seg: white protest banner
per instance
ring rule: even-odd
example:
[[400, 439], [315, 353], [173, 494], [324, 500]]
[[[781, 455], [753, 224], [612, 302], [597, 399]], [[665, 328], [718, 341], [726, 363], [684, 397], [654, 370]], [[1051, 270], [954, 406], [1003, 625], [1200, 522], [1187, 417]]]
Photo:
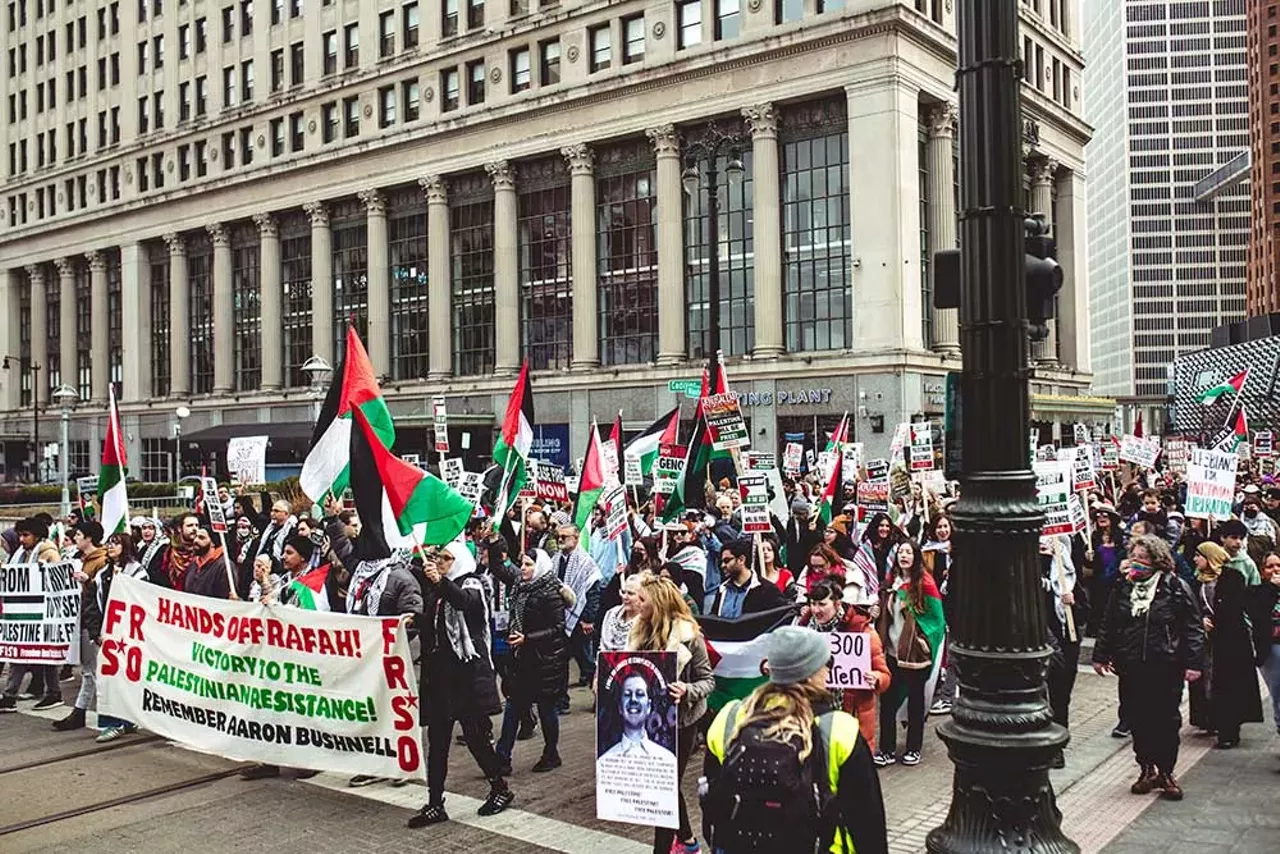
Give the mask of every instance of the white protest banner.
[[1192, 450], [1187, 468], [1187, 487], [1185, 512], [1187, 517], [1225, 519], [1231, 517], [1235, 489], [1238, 458], [1236, 454], [1197, 448]]
[[52, 564], [30, 563], [11, 564], [0, 567], [0, 662], [51, 664], [79, 664], [79, 643], [81, 584], [73, 577], [77, 567], [71, 560]]
[[874, 687], [876, 675], [872, 669], [870, 634], [866, 632], [837, 632], [827, 633], [833, 660], [828, 674], [827, 687], [834, 689], [863, 689]]
[[659, 452], [659, 456], [655, 464], [653, 492], [660, 495], [670, 494], [673, 490], [683, 468], [687, 447], [669, 443], [661, 443]]
[[474, 505], [478, 505], [484, 492], [483, 474], [475, 472], [463, 472], [456, 489], [462, 496]]
[[1045, 516], [1042, 537], [1060, 534], [1070, 534], [1074, 532], [1070, 509], [1071, 489], [1071, 471], [1068, 464], [1060, 461], [1041, 461], [1033, 463], [1033, 470], [1037, 478], [1037, 491], [1040, 507]]
[[211, 532], [218, 534], [225, 534], [228, 528], [223, 507], [219, 499], [216, 480], [211, 477], [201, 477], [202, 496], [205, 512], [209, 518]]
[[563, 468], [552, 463], [540, 460], [535, 462], [537, 478], [535, 490], [536, 496], [541, 499], [562, 502], [568, 502], [568, 489], [565, 483], [565, 476]]
[[1073, 432], [1074, 444], [1078, 446], [1090, 444], [1091, 439], [1088, 428], [1083, 424], [1077, 423], [1073, 425]]
[[442, 396], [435, 396], [432, 403], [434, 442], [434, 449], [441, 454], [448, 453], [450, 449], [448, 433], [448, 420], [446, 399]]
[[769, 518], [768, 481], [766, 474], [762, 472], [751, 472], [739, 475], [738, 483], [742, 498], [741, 513], [742, 530], [744, 534], [768, 533], [773, 529]]
[[624, 484], [628, 486], [642, 486], [644, 477], [642, 461], [640, 457], [633, 454], [624, 453]]
[[1106, 471], [1115, 471], [1119, 469], [1119, 452], [1117, 447], [1114, 442], [1109, 441], [1101, 446], [1102, 469]]
[[1253, 443], [1253, 452], [1254, 456], [1260, 459], [1272, 457], [1274, 455], [1273, 440], [1273, 434], [1271, 430], [1261, 431], [1255, 431]]
[[601, 652], [598, 661], [598, 702], [596, 706], [596, 811], [598, 819], [674, 829], [678, 827], [677, 725], [668, 687], [676, 679], [677, 665], [675, 652]]
[[606, 535], [610, 540], [619, 537], [627, 527], [628, 509], [626, 499], [626, 491], [623, 485], [616, 483], [612, 486], [607, 486], [601, 498], [606, 515]]
[[910, 468], [912, 472], [933, 470], [935, 465], [933, 447], [933, 436], [932, 425], [926, 422], [910, 423]]
[[784, 471], [791, 477], [797, 476], [800, 472], [804, 449], [800, 443], [792, 442], [788, 442], [784, 448], [783, 465]]
[[228, 471], [241, 485], [266, 483], [265, 458], [268, 441], [268, 435], [231, 438], [228, 443], [227, 460]]
[[1159, 441], [1145, 437], [1139, 437], [1128, 434], [1122, 437], [1119, 453], [1119, 459], [1147, 469], [1154, 469], [1161, 450]]
[[738, 397], [731, 393], [706, 396], [702, 400], [703, 414], [712, 434], [714, 450], [724, 450], [749, 446], [750, 437], [741, 413]]
[[378, 618], [201, 597], [167, 589], [119, 574], [113, 582], [103, 621], [97, 687], [99, 712], [119, 716], [165, 738], [236, 761], [253, 761], [304, 769], [418, 779], [424, 778], [416, 679], [405, 629], [398, 618]]
[[461, 481], [464, 471], [464, 464], [461, 458], [445, 458], [440, 461], [441, 477], [450, 487], [457, 489]]

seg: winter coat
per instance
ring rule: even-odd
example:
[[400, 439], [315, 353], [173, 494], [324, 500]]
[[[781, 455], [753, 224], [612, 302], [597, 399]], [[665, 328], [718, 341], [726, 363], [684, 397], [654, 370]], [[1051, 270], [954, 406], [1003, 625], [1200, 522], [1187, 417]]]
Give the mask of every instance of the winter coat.
[[220, 599], [229, 599], [230, 590], [225, 553], [221, 547], [211, 547], [208, 553], [202, 556], [196, 555], [191, 558], [183, 582], [183, 590], [194, 595]]
[[1277, 621], [1276, 610], [1280, 605], [1280, 587], [1264, 582], [1248, 588], [1248, 612], [1252, 623], [1256, 665], [1260, 667], [1268, 659], [1273, 645], [1280, 644], [1280, 625]]
[[[488, 595], [481, 577], [474, 572], [453, 579], [443, 578], [435, 585], [430, 584], [424, 575], [418, 577], [423, 603], [423, 613], [414, 620], [419, 629], [422, 647], [420, 665], [421, 722], [458, 720], [496, 714], [501, 710], [491, 655]], [[445, 626], [445, 607], [446, 601], [462, 614], [480, 657], [461, 662], [451, 648]]]
[[1118, 669], [1154, 664], [1176, 664], [1180, 669], [1201, 670], [1203, 654], [1204, 636], [1201, 610], [1189, 586], [1172, 572], [1162, 572], [1152, 601], [1146, 613], [1135, 617], [1132, 612], [1133, 583], [1122, 576], [1114, 585], [1102, 617], [1102, 627], [1096, 642], [1092, 659], [1094, 663], [1114, 665]]
[[1242, 722], [1263, 722], [1262, 702], [1255, 667], [1255, 658], [1252, 631], [1246, 611], [1247, 589], [1242, 575], [1236, 569], [1224, 568], [1214, 587], [1212, 628], [1213, 660], [1210, 688], [1214, 721], [1218, 729], [1230, 729]]
[[521, 700], [553, 699], [561, 696], [568, 690], [568, 640], [564, 632], [564, 603], [558, 583], [542, 584], [531, 591], [523, 604], [521, 623], [525, 641], [515, 652], [515, 672], [512, 695]]
[[[876, 675], [877, 682], [874, 689], [846, 689], [832, 692], [840, 699], [843, 710], [858, 719], [859, 731], [873, 753], [876, 749], [877, 721], [877, 696], [888, 691], [892, 681], [884, 651], [883, 643], [870, 618], [853, 608], [846, 608], [844, 618], [834, 631], [866, 633], [870, 636], [871, 671]], [[798, 625], [811, 625], [811, 617], [805, 617], [798, 621]]]
[[[677, 680], [685, 683], [688, 689], [678, 705], [678, 726], [683, 729], [700, 721], [707, 713], [707, 699], [715, 688], [715, 679], [705, 641], [695, 622], [680, 620], [673, 628], [665, 651], [677, 653]], [[628, 642], [628, 651], [638, 651], [632, 644]]]
[[[774, 584], [762, 581], [758, 574], [752, 571], [741, 610], [742, 615], [766, 611], [792, 604]], [[733, 582], [725, 581], [716, 590], [711, 604], [706, 614], [721, 617], [727, 586]]]
[[116, 572], [110, 563], [103, 567], [87, 585], [89, 595], [85, 601], [82, 613], [82, 630], [91, 640], [100, 637], [106, 605], [110, 595], [111, 586], [117, 574], [124, 574], [143, 581], [147, 581], [147, 574], [140, 564], [133, 562]]

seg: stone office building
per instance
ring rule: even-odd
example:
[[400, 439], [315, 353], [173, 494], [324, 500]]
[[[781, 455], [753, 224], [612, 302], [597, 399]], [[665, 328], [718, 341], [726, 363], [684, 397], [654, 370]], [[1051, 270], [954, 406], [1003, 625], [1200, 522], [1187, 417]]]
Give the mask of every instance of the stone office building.
[[[348, 321], [358, 325], [400, 426], [399, 450], [425, 452], [432, 395], [447, 396], [454, 446], [477, 462], [487, 453], [520, 360], [531, 361], [542, 449], [563, 462], [581, 456], [590, 419], [610, 422], [620, 408], [631, 430], [678, 402], [710, 352], [708, 270], [718, 264], [720, 343], [759, 448], [776, 448], [788, 432], [816, 436], [850, 411], [855, 437], [881, 452], [899, 420], [942, 414], [944, 373], [958, 368], [957, 313], [930, 309], [929, 254], [956, 244], [955, 23], [951, 0], [626, 0], [622, 2], [437, 0], [14, 0], [3, 28], [9, 120], [0, 126], [9, 166], [0, 193], [0, 355], [0, 429], [6, 477], [30, 476], [33, 423], [43, 444], [54, 437], [63, 404], [50, 393], [66, 383], [79, 393], [70, 415], [72, 472], [96, 470], [109, 382], [120, 397], [132, 471], [151, 481], [169, 477], [178, 445], [185, 469], [221, 460], [228, 436], [270, 434], [269, 464], [299, 464], [324, 378], [304, 369], [311, 356], [338, 364]], [[1067, 279], [1052, 339], [1035, 352], [1035, 418], [1048, 426], [1105, 417], [1111, 407], [1082, 394], [1089, 381], [1082, 149], [1091, 132], [1081, 115], [1078, 0], [1029, 0], [1022, 5], [1028, 206], [1051, 217]], [[718, 173], [717, 231], [711, 236], [710, 161]], [[711, 127], [730, 138], [713, 157], [700, 147]]]

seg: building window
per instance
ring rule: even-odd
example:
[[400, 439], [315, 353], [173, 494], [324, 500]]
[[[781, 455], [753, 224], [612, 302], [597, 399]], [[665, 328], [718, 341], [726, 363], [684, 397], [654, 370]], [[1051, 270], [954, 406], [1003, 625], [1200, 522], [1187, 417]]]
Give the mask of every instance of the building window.
[[290, 45], [290, 86], [299, 86], [303, 84], [305, 77], [305, 47], [303, 42], [298, 42]]
[[645, 52], [645, 24], [643, 15], [632, 16], [622, 19], [623, 47], [623, 65], [641, 61]]
[[260, 264], [260, 248], [256, 228], [242, 225], [233, 231], [232, 260], [232, 284], [234, 304], [235, 351], [235, 382], [237, 391], [250, 391], [258, 389], [261, 383], [262, 352], [261, 343]]
[[715, 12], [716, 16], [715, 27], [715, 40], [725, 40], [737, 38], [741, 32], [740, 0], [715, 0]]
[[335, 325], [333, 332], [335, 358], [339, 364], [345, 350], [347, 324], [352, 322], [362, 339], [367, 338], [368, 294], [367, 220], [360, 218], [335, 223], [332, 228], [332, 242], [333, 298]]
[[710, 234], [708, 187], [704, 178], [694, 196], [685, 198], [685, 224], [686, 298], [689, 311], [688, 338], [689, 354], [696, 359], [707, 358], [716, 345], [708, 339], [709, 318], [708, 291], [710, 252], [718, 251], [720, 347], [726, 355], [737, 356], [749, 353], [754, 346], [754, 275], [752, 184], [751, 153], [749, 149], [739, 155], [745, 169], [741, 181], [731, 182], [725, 178], [729, 157], [726, 153], [718, 159], [719, 190], [722, 200], [718, 218], [718, 234], [713, 242]]
[[234, 37], [234, 8], [229, 6], [222, 9], [222, 44], [230, 43]]
[[199, 55], [206, 52], [208, 39], [207, 32], [207, 23], [205, 18], [200, 18], [195, 21], [195, 53]]
[[631, 151], [620, 149], [618, 161], [628, 170], [611, 175], [603, 166], [607, 153], [602, 152], [602, 166], [597, 177], [597, 224], [600, 354], [603, 365], [646, 364], [655, 358], [658, 332], [657, 289], [657, 255], [655, 235], [657, 201], [655, 169], [651, 151], [645, 143], [637, 142]]
[[304, 150], [305, 144], [305, 115], [301, 110], [290, 114], [289, 118], [290, 126], [290, 148], [292, 152], [300, 152]]
[[677, 49], [684, 49], [701, 44], [702, 38], [702, 16], [700, 0], [683, 0], [677, 4], [677, 22], [678, 26], [677, 39]]
[[420, 100], [419, 85], [416, 79], [402, 82], [401, 87], [404, 121], [408, 122], [417, 121], [420, 115]]
[[489, 199], [467, 203], [453, 203], [450, 207], [451, 276], [453, 353], [453, 369], [456, 376], [478, 376], [492, 373], [495, 359], [493, 251], [493, 200]]
[[486, 77], [484, 59], [467, 62], [466, 68], [468, 83], [468, 90], [467, 101], [468, 105], [475, 105], [483, 103], [485, 99], [485, 87]]
[[284, 0], [272, 0], [271, 13], [271, 25], [273, 26], [281, 24], [283, 20]]
[[775, 5], [775, 22], [779, 24], [799, 21], [803, 19], [804, 13], [804, 0], [776, 0]]
[[389, 200], [389, 255], [390, 259], [392, 375], [395, 379], [408, 380], [426, 377], [428, 372], [428, 300], [426, 210], [422, 194], [415, 189], [407, 192], [399, 202], [394, 194]]
[[[520, 193], [518, 197], [518, 221], [519, 278], [521, 290], [522, 350], [528, 357], [532, 370], [568, 369], [572, 358], [572, 288], [570, 188], [567, 182], [557, 185]], [[565, 172], [561, 159], [546, 171], [554, 175]]]
[[328, 144], [336, 140], [338, 136], [339, 128], [338, 105], [336, 101], [330, 101], [321, 106], [322, 143]]
[[396, 49], [396, 26], [394, 10], [382, 12], [379, 16], [379, 58], [387, 58], [394, 54]]
[[335, 30], [324, 33], [322, 37], [323, 67], [323, 75], [329, 75], [335, 74], [337, 70], [337, 32]]
[[250, 36], [253, 31], [253, 21], [254, 17], [253, 4], [253, 0], [241, 0], [240, 7], [240, 16], [241, 36], [242, 38]]
[[379, 105], [379, 128], [384, 129], [396, 123], [396, 91], [394, 86], [387, 86], [379, 89], [378, 95]]
[[607, 69], [611, 63], [611, 36], [609, 24], [606, 24], [589, 29], [590, 58], [589, 63], [591, 72]]
[[144, 481], [152, 483], [160, 483], [170, 481], [173, 477], [173, 459], [172, 454], [175, 443], [165, 438], [142, 438], [141, 476]]
[[251, 126], [240, 129], [239, 134], [239, 143], [241, 158], [241, 165], [250, 165], [253, 161], [253, 155], [254, 149], [252, 137], [253, 135], [253, 128]]
[[252, 60], [244, 60], [241, 65], [241, 100], [246, 103], [253, 101], [254, 91], [254, 69]]
[[272, 94], [282, 90], [284, 86], [284, 76], [285, 72], [284, 63], [284, 51], [282, 47], [271, 52], [271, 68], [270, 72], [271, 76], [270, 85]]
[[235, 70], [234, 66], [230, 66], [223, 69], [223, 108], [234, 106], [236, 102], [236, 91]]
[[[65, 380], [61, 367], [61, 327], [60, 320], [61, 291], [57, 270], [48, 265], [44, 265], [44, 273], [46, 285], [46, 317], [48, 342], [45, 371], [41, 380], [47, 392], [57, 387]], [[45, 400], [52, 400], [51, 395]]]
[[459, 106], [460, 91], [459, 86], [459, 73], [456, 67], [441, 71], [441, 111], [446, 112], [456, 110]]
[[278, 157], [284, 154], [285, 148], [285, 139], [284, 118], [281, 117], [270, 120], [271, 146], [271, 151], [272, 157]]
[[200, 140], [195, 143], [194, 152], [196, 175], [198, 177], [204, 177], [207, 173], [207, 144], [204, 140]]
[[419, 43], [419, 2], [406, 3], [402, 10], [402, 20], [404, 32], [404, 46], [406, 50], [416, 48]]
[[31, 290], [29, 278], [23, 273], [25, 284], [19, 288], [19, 353], [21, 370], [19, 383], [20, 387], [20, 404], [24, 409], [32, 405], [32, 374], [30, 370], [31, 348]]
[[552, 85], [560, 82], [561, 76], [561, 51], [559, 39], [542, 42], [540, 46], [540, 86]]
[[207, 77], [202, 75], [196, 78], [195, 83], [195, 115], [198, 117], [204, 116], [207, 112]]
[[178, 28], [179, 46], [179, 60], [185, 60], [190, 58], [192, 45], [190, 24], [183, 24]]
[[359, 66], [359, 35], [358, 24], [348, 24], [344, 30], [344, 43], [345, 49], [344, 64], [344, 68], [349, 69], [354, 68]]
[[214, 373], [214, 352], [213, 292], [211, 271], [212, 263], [212, 243], [206, 235], [198, 235], [188, 239], [188, 279], [190, 292], [189, 325], [191, 361], [190, 370], [190, 389], [193, 394], [208, 394], [212, 392]]
[[108, 298], [108, 347], [109, 381], [113, 384], [117, 399], [123, 397], [123, 334], [122, 329], [123, 319], [121, 258], [118, 249], [108, 250], [106, 270]]
[[510, 63], [511, 93], [516, 93], [528, 90], [530, 86], [530, 62], [529, 49], [526, 47], [512, 50], [510, 54]]
[[530, 9], [530, 0], [510, 0], [509, 7], [509, 16], [513, 18], [528, 14]]
[[311, 240], [307, 218], [299, 212], [282, 217], [280, 225], [281, 280], [283, 289], [285, 381], [289, 387], [304, 387], [309, 385], [309, 377], [300, 369], [313, 352], [311, 336], [312, 321], [311, 306]]
[[[848, 173], [848, 134], [834, 126], [824, 135], [784, 140], [782, 147], [782, 208], [785, 345], [789, 351], [839, 350], [852, 346], [852, 295]], [[845, 123], [842, 110], [831, 109], [831, 114], [839, 113], [837, 125]], [[931, 305], [924, 312], [931, 317]]]
[[[192, 107], [190, 87], [191, 85], [189, 81], [184, 81], [179, 84], [179, 122], [185, 122], [190, 120], [192, 116]], [[105, 124], [100, 122], [100, 131], [105, 130]], [[104, 114], [100, 114], [100, 117], [104, 118]]]
[[467, 13], [468, 29], [472, 30], [480, 28], [484, 26], [484, 0], [467, 0]]
[[459, 31], [459, 19], [458, 4], [459, 0], [442, 0], [442, 37], [448, 38], [457, 35]]
[[[92, 328], [90, 287], [90, 275], [86, 265], [75, 262], [74, 278], [76, 345], [76, 368], [73, 383], [82, 401], [90, 400], [92, 396], [91, 344], [95, 332]], [[97, 330], [97, 334], [102, 334], [103, 330]]]

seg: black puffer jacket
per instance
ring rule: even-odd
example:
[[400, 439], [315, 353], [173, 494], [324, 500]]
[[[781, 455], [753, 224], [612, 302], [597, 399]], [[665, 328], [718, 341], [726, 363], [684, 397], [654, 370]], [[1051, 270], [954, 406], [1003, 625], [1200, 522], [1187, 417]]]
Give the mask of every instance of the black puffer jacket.
[[1203, 658], [1204, 634], [1200, 608], [1189, 586], [1173, 572], [1162, 572], [1149, 610], [1137, 617], [1132, 614], [1133, 583], [1123, 577], [1117, 579], [1103, 615], [1102, 628], [1097, 639], [1092, 659], [1094, 663], [1111, 664], [1119, 669], [1147, 664], [1175, 664], [1182, 669], [1201, 670]]
[[566, 692], [568, 681], [568, 649], [565, 631], [565, 602], [561, 596], [558, 582], [542, 585], [531, 591], [524, 600], [521, 621], [525, 642], [515, 653], [515, 675], [513, 695], [522, 700], [536, 700], [540, 698], [558, 698]]
[[[431, 720], [453, 720], [497, 714], [501, 709], [490, 650], [490, 630], [486, 591], [481, 577], [473, 572], [453, 579], [445, 578], [435, 585], [429, 584], [422, 575], [418, 578], [423, 602], [423, 613], [415, 619], [422, 645], [419, 687], [422, 699], [420, 720], [425, 725]], [[462, 614], [479, 657], [467, 662], [461, 662], [450, 647], [445, 622], [445, 601]]]

